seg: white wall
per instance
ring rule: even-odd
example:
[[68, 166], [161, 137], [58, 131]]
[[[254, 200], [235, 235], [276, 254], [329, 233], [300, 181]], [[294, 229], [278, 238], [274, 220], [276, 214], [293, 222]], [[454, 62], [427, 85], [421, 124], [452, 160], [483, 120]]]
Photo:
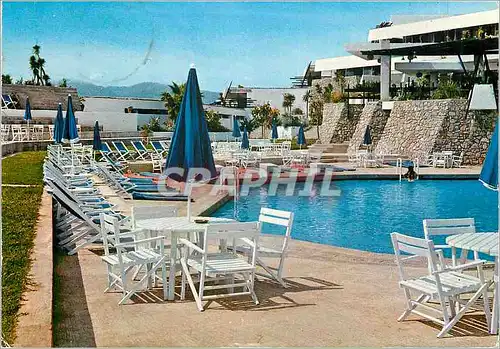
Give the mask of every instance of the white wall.
[[97, 120], [100, 126], [102, 126], [104, 131], [137, 131], [137, 114], [124, 113], [114, 112], [85, 112], [76, 112], [75, 116], [78, 120], [78, 124], [85, 126], [93, 126]]
[[248, 93], [248, 98], [255, 100], [254, 105], [261, 105], [269, 102], [271, 106], [278, 109], [283, 113], [284, 109], [282, 106], [283, 100], [283, 96], [285, 93], [289, 93], [295, 96], [295, 100], [292, 109], [299, 107], [303, 111], [305, 116], [306, 109], [306, 105], [302, 99], [308, 88], [278, 88], [274, 89], [260, 88], [251, 88], [251, 92]]
[[[278, 126], [277, 128], [278, 134], [278, 138], [281, 139], [290, 139], [290, 140], [298, 135], [298, 133], [299, 127], [288, 127], [286, 128], [282, 126]], [[270, 131], [268, 137], [271, 138], [272, 136], [272, 131]]]
[[159, 100], [136, 99], [130, 98], [119, 98], [97, 97], [85, 97], [85, 101], [83, 103], [85, 107], [83, 111], [94, 112], [118, 112], [123, 113], [125, 108], [132, 106], [133, 108], [148, 109], [166, 109], [164, 103], [166, 103]]
[[[234, 140], [234, 137], [232, 137], [231, 132], [209, 132], [210, 140], [213, 141], [225, 141], [229, 140], [230, 141]], [[154, 132], [152, 137], [165, 138], [169, 138], [171, 139], [173, 135], [173, 132]]]

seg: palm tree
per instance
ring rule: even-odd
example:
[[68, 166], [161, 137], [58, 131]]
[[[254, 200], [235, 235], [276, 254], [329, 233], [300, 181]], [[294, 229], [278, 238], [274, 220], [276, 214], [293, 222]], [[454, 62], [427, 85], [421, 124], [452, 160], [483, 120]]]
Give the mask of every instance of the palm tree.
[[167, 109], [168, 115], [171, 120], [175, 122], [176, 119], [179, 112], [185, 90], [185, 84], [178, 84], [174, 82], [169, 86], [169, 91], [167, 90], [161, 94], [161, 100], [165, 102], [165, 106]]
[[50, 78], [48, 74], [47, 75], [44, 69], [44, 66], [46, 62], [45, 59], [41, 58], [40, 55], [41, 46], [37, 45], [33, 45], [33, 53], [29, 60], [30, 68], [33, 74], [32, 83], [35, 85], [45, 85], [50, 86], [50, 81], [49, 83]]
[[295, 96], [289, 93], [286, 93], [282, 96], [284, 97], [282, 106], [284, 107], [286, 112], [287, 110], [291, 116], [292, 107], [295, 100]]
[[310, 101], [312, 97], [311, 92], [310, 90], [307, 90], [305, 94], [304, 94], [302, 99], [306, 104], [306, 120], [309, 120], [309, 101]]

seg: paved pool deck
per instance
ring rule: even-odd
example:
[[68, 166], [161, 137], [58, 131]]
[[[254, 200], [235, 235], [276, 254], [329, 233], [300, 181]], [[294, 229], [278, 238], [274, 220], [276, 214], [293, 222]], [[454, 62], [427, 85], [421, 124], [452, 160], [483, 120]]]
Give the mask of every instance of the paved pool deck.
[[[371, 347], [412, 346], [458, 346], [487, 347], [496, 345], [496, 337], [488, 334], [485, 319], [479, 312], [465, 316], [447, 338], [435, 338], [439, 330], [437, 325], [413, 317], [402, 323], [395, 321], [405, 307], [403, 294], [397, 285], [397, 270], [391, 256], [348, 250], [292, 240], [285, 270], [288, 289], [261, 277], [255, 285], [260, 304], [256, 305], [247, 297], [215, 301], [203, 312], [199, 312], [189, 292], [186, 301], [165, 302], [160, 299], [161, 291], [154, 291], [135, 298], [124, 305], [118, 305], [121, 293], [103, 293], [107, 280], [104, 264], [100, 261], [99, 250], [81, 250], [78, 255], [65, 257], [58, 270], [61, 277], [62, 320], [56, 330], [56, 346], [140, 347], [144, 346], [165, 347], [198, 346], [367, 346]], [[422, 264], [411, 269], [425, 273], [426, 267]], [[269, 237], [268, 243], [277, 242]]]
[[[445, 168], [425, 167], [421, 167], [418, 172], [420, 179], [478, 179], [481, 171], [481, 166], [466, 166], [468, 167], [454, 168]], [[345, 179], [399, 179], [399, 175], [396, 167], [386, 165], [378, 168], [374, 167], [370, 168], [358, 167], [354, 171], [334, 172], [334, 178]], [[348, 163], [335, 163], [332, 165], [343, 168], [352, 168], [352, 164]], [[406, 173], [406, 168], [403, 168], [403, 174]]]
[[[99, 246], [81, 250], [77, 255], [64, 257], [57, 270], [60, 277], [62, 320], [55, 329], [56, 346], [103, 347], [149, 346], [160, 347], [205, 346], [223, 347], [230, 346], [363, 346], [376, 347], [407, 346], [459, 346], [488, 347], [496, 345], [496, 337], [488, 334], [485, 318], [479, 313], [466, 315], [447, 338], [438, 339], [439, 326], [413, 317], [401, 324], [396, 320], [405, 307], [404, 295], [398, 286], [398, 274], [392, 255], [378, 254], [292, 240], [284, 272], [289, 287], [285, 288], [264, 278], [258, 278], [255, 288], [260, 304], [256, 305], [247, 297], [212, 302], [204, 312], [199, 312], [189, 292], [185, 301], [164, 302], [160, 299], [161, 291], [154, 291], [134, 298], [125, 305], [119, 306], [120, 293], [103, 293], [107, 281], [106, 268], [100, 258], [103, 249]], [[193, 215], [201, 214], [210, 205], [217, 204], [216, 199], [205, 194], [213, 188], [209, 186], [196, 192]], [[113, 197], [109, 197], [126, 213], [130, 209], [132, 202]], [[411, 270], [416, 273], [426, 273], [426, 263], [413, 263]], [[282, 240], [269, 236], [263, 236], [264, 244], [277, 245]], [[181, 216], [186, 203], [155, 203], [179, 206]]]

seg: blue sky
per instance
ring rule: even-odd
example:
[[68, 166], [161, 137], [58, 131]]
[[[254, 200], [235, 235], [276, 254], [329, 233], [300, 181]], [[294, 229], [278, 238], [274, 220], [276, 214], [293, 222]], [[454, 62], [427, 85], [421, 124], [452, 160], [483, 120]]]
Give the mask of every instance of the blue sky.
[[289, 86], [291, 77], [302, 73], [310, 60], [345, 55], [344, 47], [345, 43], [367, 41], [368, 30], [382, 21], [389, 20], [391, 14], [459, 14], [497, 8], [495, 3], [438, 2], [426, 3], [405, 2], [371, 3], [159, 3], [110, 2], [39, 3], [3, 2], [3, 71], [17, 79], [20, 75], [25, 79], [30, 77], [28, 60], [35, 42], [42, 46], [41, 54], [46, 60], [46, 70], [55, 83], [63, 77], [104, 85], [129, 85], [146, 81], [166, 83], [185, 80], [191, 62], [196, 65], [201, 88], [207, 90], [222, 91], [230, 81], [247, 86]]

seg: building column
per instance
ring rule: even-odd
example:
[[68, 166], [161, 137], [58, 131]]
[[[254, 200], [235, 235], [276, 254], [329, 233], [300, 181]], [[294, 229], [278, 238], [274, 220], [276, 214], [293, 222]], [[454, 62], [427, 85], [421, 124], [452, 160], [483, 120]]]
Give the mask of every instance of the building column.
[[430, 75], [430, 80], [429, 80], [431, 88], [432, 87], [437, 87], [438, 85], [438, 73], [436, 72], [432, 72], [428, 75]]
[[[380, 98], [382, 101], [386, 101], [390, 100], [391, 73], [391, 55], [385, 55], [380, 57], [381, 68], [380, 69]], [[389, 49], [390, 44], [387, 40], [383, 40], [379, 43], [381, 43], [381, 49]]]

